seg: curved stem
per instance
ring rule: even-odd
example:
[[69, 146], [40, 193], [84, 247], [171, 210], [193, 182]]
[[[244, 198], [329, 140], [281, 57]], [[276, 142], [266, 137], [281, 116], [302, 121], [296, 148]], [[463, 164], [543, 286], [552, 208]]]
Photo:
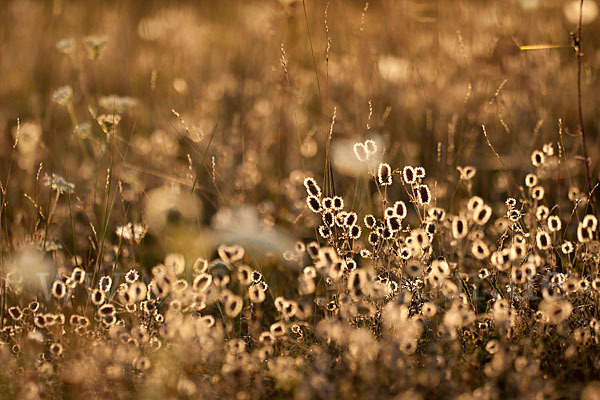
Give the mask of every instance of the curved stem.
[[578, 107], [579, 131], [581, 138], [582, 147], [586, 177], [588, 185], [588, 193], [593, 212], [597, 217], [597, 212], [595, 198], [593, 192], [593, 188], [590, 167], [590, 162], [587, 150], [585, 133], [583, 120], [582, 103], [581, 72], [581, 61], [583, 56], [582, 47], [582, 24], [583, 6], [584, 0], [580, 0], [579, 21], [575, 41], [575, 46], [577, 61], [577, 85]]

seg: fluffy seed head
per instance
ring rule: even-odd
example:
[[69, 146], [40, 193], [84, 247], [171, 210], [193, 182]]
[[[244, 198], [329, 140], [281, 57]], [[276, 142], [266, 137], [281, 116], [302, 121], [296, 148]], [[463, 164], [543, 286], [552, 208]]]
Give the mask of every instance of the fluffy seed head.
[[67, 292], [67, 288], [64, 282], [59, 280], [58, 280], [53, 283], [52, 288], [52, 294], [55, 298], [60, 299], [64, 298], [66, 296]]
[[396, 201], [393, 206], [396, 217], [397, 216], [400, 218], [406, 218], [407, 213], [407, 209], [406, 204], [402, 201]]
[[417, 179], [421, 179], [425, 178], [426, 173], [425, 168], [421, 167], [415, 167], [414, 172], [415, 170], [415, 175]]
[[485, 204], [481, 206], [474, 210], [473, 217], [474, 221], [479, 225], [485, 225], [489, 220], [492, 214], [492, 210], [490, 206]]
[[595, 215], [591, 214], [589, 214], [584, 217], [582, 221], [582, 225], [586, 228], [590, 229], [592, 231], [597, 231], [598, 221]]
[[427, 185], [419, 185], [417, 188], [417, 198], [420, 205], [426, 205], [430, 203], [431, 201], [431, 194], [429, 189]]
[[481, 240], [477, 240], [473, 242], [471, 250], [472, 250], [472, 253], [477, 259], [481, 260], [489, 256], [490, 252], [489, 248], [487, 244]]
[[344, 203], [343, 198], [339, 196], [335, 196], [333, 199], [333, 209], [337, 211], [339, 211], [343, 209], [344, 207]]
[[71, 274], [71, 279], [78, 284], [82, 284], [84, 281], [86, 276], [85, 271], [81, 268], [78, 267], [74, 268]]
[[314, 178], [309, 177], [304, 180], [304, 185], [309, 196], [320, 197], [321, 195], [321, 189]]
[[377, 146], [374, 140], [370, 139], [368, 139], [364, 142], [364, 146], [366, 150], [368, 156], [377, 152]]
[[363, 143], [355, 143], [353, 148], [355, 156], [356, 156], [358, 160], [362, 162], [367, 160], [368, 156], [368, 152]]
[[410, 185], [415, 183], [417, 178], [416, 175], [414, 168], [411, 166], [405, 166], [402, 173], [403, 179], [405, 183]]
[[361, 228], [357, 225], [352, 225], [349, 230], [348, 234], [349, 238], [355, 240], [361, 237]]
[[545, 157], [543, 153], [538, 150], [534, 150], [531, 155], [531, 161], [533, 166], [539, 167], [543, 165], [545, 161]]
[[457, 239], [461, 239], [465, 237], [467, 235], [468, 231], [467, 221], [464, 219], [460, 217], [455, 217], [452, 222], [452, 233], [454, 238]]
[[112, 286], [112, 278], [108, 276], [105, 276], [101, 278], [99, 282], [99, 289], [104, 292], [106, 293], [109, 292]]
[[375, 226], [377, 222], [375, 218], [372, 214], [367, 214], [364, 218], [364, 222], [365, 226], [369, 229], [373, 229]]
[[321, 205], [319, 199], [315, 196], [313, 196], [309, 195], [306, 200], [306, 203], [308, 207], [311, 211], [315, 213], [319, 213], [321, 210]]
[[547, 223], [548, 225], [548, 229], [552, 232], [556, 232], [562, 229], [562, 223], [559, 217], [557, 216], [550, 216]]
[[378, 169], [378, 183], [383, 186], [388, 186], [392, 184], [392, 173], [390, 165], [386, 163], [380, 163]]

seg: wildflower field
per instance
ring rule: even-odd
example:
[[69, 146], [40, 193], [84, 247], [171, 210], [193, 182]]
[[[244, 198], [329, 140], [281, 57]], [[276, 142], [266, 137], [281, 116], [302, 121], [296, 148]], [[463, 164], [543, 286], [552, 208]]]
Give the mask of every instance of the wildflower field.
[[328, 0], [116, 1], [2, 0], [0, 4], [0, 394], [1, 399], [587, 399], [600, 399], [600, 248], [598, 218], [600, 203], [600, 35], [598, 2], [591, 0]]

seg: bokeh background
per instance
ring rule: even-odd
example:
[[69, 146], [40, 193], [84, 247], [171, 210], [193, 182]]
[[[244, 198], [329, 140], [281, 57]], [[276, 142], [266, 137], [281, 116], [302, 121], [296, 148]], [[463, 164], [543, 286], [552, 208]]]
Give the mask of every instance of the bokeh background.
[[[132, 221], [150, 225], [144, 257], [161, 260], [166, 251], [210, 252], [212, 242], [254, 240], [258, 247], [296, 238], [315, 238], [315, 220], [305, 211], [303, 177], [314, 176], [322, 183], [327, 170], [326, 158], [331, 159], [336, 194], [344, 194], [357, 213], [376, 211], [368, 174], [357, 168], [350, 144], [374, 137], [393, 168], [424, 165], [437, 204], [454, 211], [466, 189], [458, 187], [457, 166], [473, 165], [479, 170], [471, 190], [501, 204], [515, 189], [507, 175], [520, 182], [530, 169], [529, 154], [546, 143], [562, 144], [564, 165], [557, 170], [547, 197], [560, 207], [570, 186], [585, 189], [577, 117], [576, 58], [569, 33], [576, 29], [579, 2], [547, 0], [481, 1], [392, 0], [368, 2], [348, 1], [50, 1], [4, 0], [0, 16], [0, 179], [6, 189], [5, 247], [43, 234], [45, 222], [36, 209], [48, 210], [52, 202], [41, 177], [54, 173], [75, 184], [70, 210], [65, 200], [56, 205], [54, 222], [47, 228], [50, 239], [85, 258], [95, 252], [103, 232], [107, 232], [107, 266], [111, 266], [110, 249], [117, 241], [112, 227]], [[582, 75], [584, 117], [594, 181], [598, 181], [598, 93], [599, 35], [596, 2], [585, 0]], [[115, 112], [121, 116], [113, 141], [94, 119]], [[67, 84], [73, 91], [67, 105], [53, 100]], [[500, 163], [482, 137], [482, 123], [505, 166]], [[541, 45], [553, 48], [522, 50], [524, 45]], [[18, 130], [20, 144], [13, 148]], [[107, 198], [110, 212], [105, 224]]]

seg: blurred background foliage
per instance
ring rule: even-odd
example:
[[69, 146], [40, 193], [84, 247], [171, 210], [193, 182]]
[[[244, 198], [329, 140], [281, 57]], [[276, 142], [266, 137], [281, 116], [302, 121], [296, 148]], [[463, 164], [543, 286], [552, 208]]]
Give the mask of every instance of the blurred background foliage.
[[[329, 133], [335, 113], [330, 145], [376, 137], [385, 149], [384, 159], [397, 169], [409, 164], [425, 166], [436, 203], [450, 211], [458, 209], [458, 166], [472, 165], [478, 168], [474, 191], [500, 203], [516, 190], [482, 136], [483, 123], [510, 176], [520, 183], [530, 168], [530, 153], [548, 142], [559, 142], [559, 118], [562, 122], [565, 165], [556, 171], [548, 198], [558, 202], [571, 185], [585, 189], [577, 130], [576, 58], [569, 34], [576, 29], [578, 2], [527, 0], [487, 1], [392, 0], [374, 1], [206, 1], [38, 1], [18, 0], [3, 2], [0, 18], [0, 178], [7, 191], [5, 250], [34, 232], [42, 232], [45, 221], [35, 209], [49, 210], [52, 200], [36, 175], [56, 173], [75, 185], [71, 212], [66, 201], [58, 202], [48, 236], [86, 257], [100, 241], [98, 233], [129, 221], [149, 223], [148, 257], [161, 258], [165, 253], [152, 245], [186, 248], [186, 239], [203, 227], [230, 232], [242, 204], [251, 205], [250, 221], [267, 226], [280, 225], [295, 237], [314, 237], [315, 220], [306, 213], [301, 180], [308, 175], [323, 181]], [[597, 4], [585, 0], [583, 81], [584, 116], [592, 161], [598, 160], [598, 39]], [[358, 179], [339, 165], [355, 158], [351, 152], [337, 151], [333, 172], [336, 193], [347, 195], [358, 213], [372, 211], [371, 194], [377, 191], [365, 173]], [[161, 223], [147, 220], [155, 215], [168, 221], [190, 220], [193, 230], [184, 229], [165, 245]], [[93, 118], [115, 111], [122, 115], [113, 141]], [[66, 107], [52, 100], [58, 88], [72, 87], [72, 106]], [[154, 191], [167, 186], [182, 192], [159, 207], [161, 198]], [[552, 45], [552, 49], [520, 50], [519, 45]], [[106, 198], [110, 200], [110, 225], [104, 223]], [[67, 217], [73, 213], [76, 246]], [[20, 144], [13, 149], [19, 119]], [[598, 180], [598, 163], [592, 162], [593, 178]], [[107, 198], [107, 168], [113, 173]], [[113, 231], [109, 231], [108, 242], [117, 242]], [[193, 200], [184, 198], [194, 186]]]

